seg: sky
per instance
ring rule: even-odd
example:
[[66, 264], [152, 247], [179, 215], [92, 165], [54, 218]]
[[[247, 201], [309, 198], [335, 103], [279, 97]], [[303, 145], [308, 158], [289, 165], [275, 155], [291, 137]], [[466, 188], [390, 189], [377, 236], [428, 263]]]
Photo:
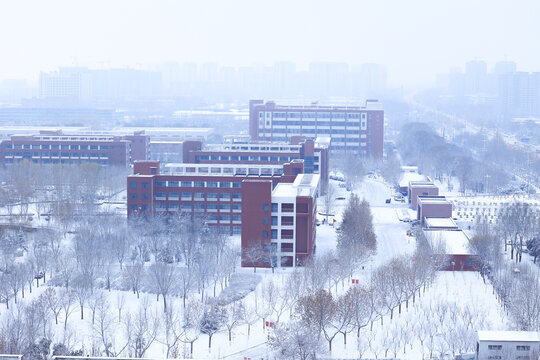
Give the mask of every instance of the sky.
[[164, 62], [212, 62], [228, 66], [241, 66], [257, 64], [271, 65], [279, 61], [295, 61], [300, 69], [315, 61], [337, 61], [352, 64], [374, 62], [386, 65], [390, 85], [422, 83], [434, 80], [437, 73], [446, 73], [451, 66], [462, 66], [472, 59], [485, 60], [490, 67], [498, 60], [512, 60], [518, 62], [518, 70], [540, 71], [540, 20], [540, 1], [536, 0], [304, 0], [196, 0], [189, 1], [93, 0], [82, 1], [73, 0], [20, 0], [0, 2], [0, 78], [37, 78], [40, 71], [51, 71], [59, 66], [82, 65], [93, 67], [125, 66], [142, 69]]

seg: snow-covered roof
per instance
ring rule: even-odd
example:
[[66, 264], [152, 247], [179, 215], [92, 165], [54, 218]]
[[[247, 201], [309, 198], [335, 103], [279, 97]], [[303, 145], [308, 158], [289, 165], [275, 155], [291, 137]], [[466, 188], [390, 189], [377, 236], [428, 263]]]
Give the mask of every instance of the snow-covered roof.
[[540, 342], [540, 336], [538, 332], [530, 331], [478, 331], [478, 341], [497, 341], [504, 342], [502, 341], [519, 342]]
[[418, 196], [418, 203], [425, 204], [452, 204], [443, 196]]
[[402, 173], [400, 183], [399, 182], [400, 187], [405, 187], [409, 185], [409, 182], [421, 181], [425, 181], [427, 180], [426, 176], [419, 174], [416, 172], [410, 172], [406, 171]]
[[457, 224], [455, 222], [452, 218], [438, 218], [426, 217], [425, 219], [425, 223], [427, 228], [458, 228]]
[[433, 249], [444, 249], [446, 254], [451, 255], [473, 255], [469, 247], [469, 240], [466, 234], [461, 230], [425, 230], [424, 233], [428, 241]]

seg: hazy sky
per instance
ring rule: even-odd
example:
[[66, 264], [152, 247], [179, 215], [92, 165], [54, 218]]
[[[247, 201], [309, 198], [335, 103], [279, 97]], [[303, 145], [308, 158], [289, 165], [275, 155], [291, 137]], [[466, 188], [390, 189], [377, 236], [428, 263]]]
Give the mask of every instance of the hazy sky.
[[340, 61], [356, 64], [374, 62], [386, 64], [391, 85], [432, 80], [436, 73], [446, 72], [450, 66], [462, 66], [467, 60], [476, 59], [486, 60], [491, 67], [495, 61], [505, 59], [517, 61], [519, 70], [540, 71], [540, 0], [532, 0], [317, 0], [207, 0], [180, 1], [98, 0], [77, 1], [73, 0], [1, 1], [0, 8], [0, 78], [37, 77], [40, 70], [52, 70], [59, 66], [77, 64], [98, 67], [109, 61], [111, 65], [138, 67], [170, 61], [216, 62], [220, 64], [237, 66], [261, 63], [269, 65], [277, 61], [296, 61], [301, 68], [314, 61]]

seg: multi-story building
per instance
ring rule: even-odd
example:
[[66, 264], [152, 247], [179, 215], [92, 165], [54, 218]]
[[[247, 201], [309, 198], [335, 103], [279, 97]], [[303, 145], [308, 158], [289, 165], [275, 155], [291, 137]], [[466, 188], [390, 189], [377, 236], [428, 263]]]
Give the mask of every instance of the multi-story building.
[[322, 136], [331, 138], [331, 150], [349, 151], [368, 157], [383, 158], [384, 111], [381, 103], [376, 100], [367, 100], [365, 106], [321, 106], [313, 104], [308, 106], [293, 105], [289, 106], [276, 104], [274, 101], [250, 100], [249, 122], [251, 141], [256, 142], [266, 141], [275, 142], [287, 142], [290, 138], [300, 135], [312, 139]]
[[330, 138], [318, 138], [314, 141], [297, 136], [290, 139], [290, 144], [282, 143], [232, 144], [207, 145], [204, 149], [201, 141], [185, 141], [182, 146], [182, 157], [184, 163], [207, 164], [258, 164], [262, 165], [269, 164], [277, 165], [282, 164], [298, 159], [302, 159], [304, 163], [304, 173], [312, 173], [319, 174], [321, 181], [320, 188], [322, 192], [326, 191], [329, 175], [329, 156], [328, 152], [330, 144]]
[[11, 164], [25, 160], [38, 164], [67, 164], [96, 163], [101, 165], [120, 166], [128, 166], [132, 161], [145, 159], [148, 139], [144, 134], [136, 134], [128, 136], [96, 135], [84, 135], [64, 134], [60, 131], [41, 131], [39, 135], [14, 135], [0, 142], [0, 161], [1, 165]]
[[[301, 264], [305, 258], [311, 255], [314, 247], [316, 199], [318, 192], [319, 175], [313, 174], [303, 174], [303, 160], [294, 160], [284, 164], [265, 165], [257, 164], [169, 164], [163, 167], [163, 174], [158, 161], [143, 161], [134, 163], [134, 174], [127, 177], [128, 217], [144, 216], [149, 217], [158, 214], [196, 216], [203, 218], [209, 227], [226, 234], [241, 234], [243, 251], [256, 246], [261, 256], [256, 265], [264, 267], [277, 266], [289, 266]], [[247, 266], [248, 262], [244, 255], [243, 264]]]

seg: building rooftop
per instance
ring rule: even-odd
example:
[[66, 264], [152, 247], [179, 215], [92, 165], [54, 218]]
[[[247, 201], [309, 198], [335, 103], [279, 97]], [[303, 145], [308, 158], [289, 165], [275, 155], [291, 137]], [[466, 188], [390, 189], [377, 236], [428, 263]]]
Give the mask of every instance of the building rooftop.
[[281, 176], [283, 172], [283, 165], [281, 164], [270, 165], [252, 164], [199, 164], [177, 163], [167, 163], [162, 167], [163, 171], [162, 175], [179, 175], [202, 176], [229, 176], [240, 175], [244, 176], [248, 175], [259, 176]]
[[418, 203], [421, 204], [447, 204], [451, 205], [451, 202], [448, 201], [445, 197], [446, 196], [418, 196]]
[[540, 342], [540, 336], [538, 332], [530, 331], [478, 331], [477, 333], [479, 341], [495, 341], [502, 342], [506, 341], [517, 342]]
[[[274, 110], [297, 110], [295, 109], [304, 110], [324, 110], [333, 111], [348, 110], [352, 111], [365, 110], [383, 110], [382, 102], [372, 99], [366, 99], [364, 106], [334, 105], [319, 105], [318, 102], [312, 102], [308, 105], [296, 104], [292, 104], [288, 105], [284, 104], [286, 101], [281, 101], [281, 104], [278, 104], [274, 101], [269, 101], [265, 104], [274, 103]], [[297, 102], [297, 100], [294, 101]]]
[[409, 185], [410, 188], [417, 187], [427, 188], [425, 187], [434, 188], [439, 188], [431, 182], [429, 181], [411, 181], [410, 180]]
[[425, 224], [427, 228], [458, 228], [457, 224], [455, 222], [452, 218], [438, 218], [426, 217], [425, 220]]
[[444, 251], [447, 255], [471, 255], [473, 254], [469, 246], [469, 239], [465, 233], [461, 230], [432, 230], [426, 229], [424, 233], [431, 247], [435, 250], [439, 249]]
[[399, 184], [400, 187], [404, 187], [408, 186], [410, 182], [423, 182], [427, 181], [427, 177], [425, 175], [419, 174], [416, 172], [412, 172], [406, 171], [402, 173], [401, 178]]
[[279, 183], [274, 189], [272, 193], [272, 197], [279, 197], [314, 196], [317, 190], [319, 183], [320, 179], [320, 175], [316, 174], [300, 174], [296, 176], [294, 183]]

